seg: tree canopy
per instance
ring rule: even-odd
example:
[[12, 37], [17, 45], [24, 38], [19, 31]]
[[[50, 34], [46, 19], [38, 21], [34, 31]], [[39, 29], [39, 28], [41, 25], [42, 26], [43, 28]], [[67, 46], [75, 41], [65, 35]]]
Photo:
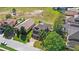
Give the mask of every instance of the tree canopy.
[[64, 21], [64, 16], [60, 15], [60, 17], [55, 20], [54, 23], [53, 30], [55, 31], [63, 37], [64, 35], [63, 29]]
[[5, 26], [4, 37], [10, 39], [14, 36], [15, 32], [14, 34], [14, 28], [8, 25]]
[[59, 51], [64, 50], [65, 46], [65, 42], [63, 38], [58, 34], [55, 32], [50, 32], [46, 38], [43, 43], [43, 45], [46, 50], [53, 51]]

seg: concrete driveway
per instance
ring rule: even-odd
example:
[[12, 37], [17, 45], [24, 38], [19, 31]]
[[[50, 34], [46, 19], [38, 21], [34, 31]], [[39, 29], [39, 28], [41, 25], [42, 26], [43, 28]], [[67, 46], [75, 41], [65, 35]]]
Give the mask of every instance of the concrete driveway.
[[41, 50], [30, 46], [29, 46], [26, 44], [20, 43], [22, 42], [15, 41], [11, 39], [6, 39], [2, 37], [4, 36], [0, 35], [0, 43], [3, 42], [7, 42], [7, 46], [11, 47], [19, 51], [39, 51]]

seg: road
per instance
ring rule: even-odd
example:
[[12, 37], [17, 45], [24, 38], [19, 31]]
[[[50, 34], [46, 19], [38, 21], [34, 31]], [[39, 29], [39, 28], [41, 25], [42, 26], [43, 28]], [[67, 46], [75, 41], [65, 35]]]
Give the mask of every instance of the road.
[[2, 37], [4, 36], [0, 35], [0, 43], [3, 42], [7, 42], [7, 46], [11, 47], [19, 51], [39, 51], [41, 50], [30, 46], [29, 46], [26, 44], [20, 43], [22, 42], [15, 41], [11, 39], [6, 39]]

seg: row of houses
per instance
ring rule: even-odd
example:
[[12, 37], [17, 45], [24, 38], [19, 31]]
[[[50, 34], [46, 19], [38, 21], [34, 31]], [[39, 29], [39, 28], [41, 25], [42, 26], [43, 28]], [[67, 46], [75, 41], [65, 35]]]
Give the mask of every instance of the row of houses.
[[[7, 24], [14, 27], [15, 28], [20, 30], [21, 27], [24, 27], [26, 30], [27, 33], [31, 28], [33, 31], [33, 35], [32, 33], [33, 38], [38, 39], [36, 38], [40, 38], [39, 32], [41, 31], [39, 30], [46, 30], [50, 31], [51, 27], [50, 25], [43, 22], [42, 22], [37, 25], [35, 25], [34, 20], [30, 18], [26, 20], [25, 20], [22, 22], [18, 24], [17, 25], [17, 20], [16, 19], [12, 19], [2, 20], [0, 22], [0, 33], [2, 33], [2, 31], [3, 31], [1, 27], [4, 25], [8, 25]], [[37, 32], [39, 33], [36, 33]]]
[[68, 38], [67, 47], [73, 49], [74, 49], [76, 45], [79, 46], [79, 35], [78, 37], [79, 33], [79, 9], [77, 8], [71, 8], [66, 11], [65, 12], [65, 17], [66, 15], [65, 22], [65, 26], [67, 33], [68, 31], [67, 40]]

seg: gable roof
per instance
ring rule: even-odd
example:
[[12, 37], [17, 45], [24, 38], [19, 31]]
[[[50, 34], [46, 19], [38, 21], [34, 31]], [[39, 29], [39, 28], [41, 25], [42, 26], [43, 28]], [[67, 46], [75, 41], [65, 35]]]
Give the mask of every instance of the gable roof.
[[79, 31], [77, 31], [77, 32], [71, 35], [70, 35], [68, 39], [70, 40], [79, 41]]
[[20, 29], [22, 26], [27, 30], [33, 26], [34, 25], [34, 21], [32, 19], [28, 19], [26, 20], [18, 25], [17, 25], [14, 27]]
[[5, 24], [5, 22], [11, 26], [14, 26], [16, 23], [16, 19], [8, 19], [4, 21]]
[[38, 28], [36, 29], [40, 30], [44, 30], [49, 29], [50, 30], [51, 29], [51, 25], [43, 23], [41, 23], [37, 25], [32, 29]]
[[72, 11], [68, 10], [70, 11], [65, 11], [65, 15], [70, 16], [78, 15], [78, 12], [74, 11]]

